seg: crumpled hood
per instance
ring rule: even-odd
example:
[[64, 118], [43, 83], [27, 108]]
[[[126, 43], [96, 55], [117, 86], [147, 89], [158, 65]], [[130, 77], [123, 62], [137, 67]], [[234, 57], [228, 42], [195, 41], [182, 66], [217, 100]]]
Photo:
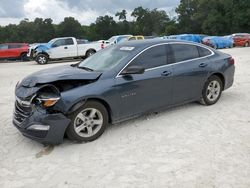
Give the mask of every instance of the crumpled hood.
[[57, 81], [68, 80], [94, 80], [98, 78], [102, 73], [98, 72], [89, 72], [79, 68], [70, 66], [71, 65], [62, 65], [64, 66], [60, 66], [39, 71], [32, 74], [23, 79], [19, 85], [24, 86], [22, 87], [30, 88], [35, 86], [38, 84], [46, 84]]

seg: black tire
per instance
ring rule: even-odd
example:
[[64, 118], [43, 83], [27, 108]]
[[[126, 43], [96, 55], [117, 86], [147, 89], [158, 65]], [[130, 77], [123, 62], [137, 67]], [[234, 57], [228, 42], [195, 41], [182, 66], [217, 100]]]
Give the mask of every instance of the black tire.
[[[108, 114], [107, 110], [104, 105], [96, 101], [87, 101], [81, 108], [69, 115], [69, 117], [71, 120], [71, 122], [66, 131], [66, 133], [69, 139], [70, 139], [77, 142], [88, 142], [93, 141], [100, 137], [102, 135], [106, 128], [108, 124]], [[75, 124], [77, 121], [81, 121], [82, 119], [79, 120], [78, 116], [79, 114], [83, 114], [86, 109], [86, 111], [89, 109], [95, 109], [99, 112], [101, 113], [103, 120], [99, 128], [97, 127], [96, 126], [97, 132], [90, 136], [83, 136], [79, 134], [88, 134], [88, 128], [91, 125], [85, 125], [87, 121], [86, 120], [79, 123], [81, 123], [82, 124], [78, 126]], [[81, 125], [85, 126], [81, 131], [85, 131], [86, 133], [83, 132], [77, 133], [75, 129], [81, 126]], [[91, 128], [93, 132], [95, 131], [94, 128], [95, 124], [94, 126], [93, 124]], [[92, 120], [95, 120], [94, 116]]]
[[96, 51], [94, 50], [88, 50], [86, 53], [86, 58], [87, 58], [96, 53]]
[[212, 47], [215, 49], [218, 49], [218, 46], [216, 44]]
[[47, 55], [45, 54], [40, 54], [36, 56], [36, 59], [35, 59], [38, 64], [42, 65], [47, 64], [49, 59]]
[[[201, 104], [209, 106], [210, 105], [214, 105], [212, 104], [218, 103], [216, 102], [220, 99], [223, 89], [223, 85], [221, 80], [218, 76], [214, 75], [212, 75], [212, 76], [208, 78], [208, 79], [204, 85], [202, 92], [202, 97], [200, 101]], [[217, 84], [218, 86], [219, 83], [219, 88], [217, 85], [217, 89], [213, 88], [213, 92], [209, 89], [209, 87], [211, 87], [212, 82]], [[211, 95], [211, 99], [208, 95], [211, 93], [209, 92], [213, 93], [217, 97], [212, 98], [212, 96]], [[216, 91], [218, 92], [215, 92], [215, 89], [216, 89]]]
[[20, 60], [23, 61], [28, 61], [29, 60], [27, 56], [27, 53], [22, 53], [20, 57]]
[[244, 47], [249, 47], [249, 42], [246, 42], [244, 45]]

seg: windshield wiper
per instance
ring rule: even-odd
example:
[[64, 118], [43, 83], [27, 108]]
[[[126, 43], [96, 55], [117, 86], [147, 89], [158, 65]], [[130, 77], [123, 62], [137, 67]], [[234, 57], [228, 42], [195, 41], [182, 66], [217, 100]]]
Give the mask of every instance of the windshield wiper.
[[80, 69], [83, 69], [88, 71], [93, 72], [94, 70], [90, 68], [86, 67], [82, 66], [84, 67], [80, 66], [76, 66]]

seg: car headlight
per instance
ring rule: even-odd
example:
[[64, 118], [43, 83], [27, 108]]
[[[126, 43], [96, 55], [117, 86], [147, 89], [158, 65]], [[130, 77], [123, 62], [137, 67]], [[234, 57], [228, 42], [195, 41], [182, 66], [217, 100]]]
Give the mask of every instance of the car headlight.
[[61, 97], [60, 92], [55, 86], [51, 85], [47, 85], [43, 87], [36, 93], [36, 94], [32, 101], [33, 104], [38, 106], [47, 108], [50, 107], [54, 106], [60, 99]]
[[61, 97], [56, 97], [58, 98], [49, 98], [45, 99], [41, 98], [37, 98], [37, 99], [40, 103], [40, 105], [41, 103], [43, 107], [51, 107], [55, 105], [60, 98]]

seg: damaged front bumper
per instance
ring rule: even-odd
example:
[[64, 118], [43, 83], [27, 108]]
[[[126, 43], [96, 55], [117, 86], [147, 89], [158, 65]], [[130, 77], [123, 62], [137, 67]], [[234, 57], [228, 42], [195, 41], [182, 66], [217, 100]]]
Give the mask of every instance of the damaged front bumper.
[[48, 114], [45, 110], [33, 108], [25, 106], [22, 106], [17, 100], [15, 103], [15, 108], [13, 118], [13, 123], [18, 130], [25, 136], [29, 138], [37, 141], [44, 144], [53, 144], [53, 145], [62, 143], [64, 137], [65, 131], [71, 120], [61, 113]]

